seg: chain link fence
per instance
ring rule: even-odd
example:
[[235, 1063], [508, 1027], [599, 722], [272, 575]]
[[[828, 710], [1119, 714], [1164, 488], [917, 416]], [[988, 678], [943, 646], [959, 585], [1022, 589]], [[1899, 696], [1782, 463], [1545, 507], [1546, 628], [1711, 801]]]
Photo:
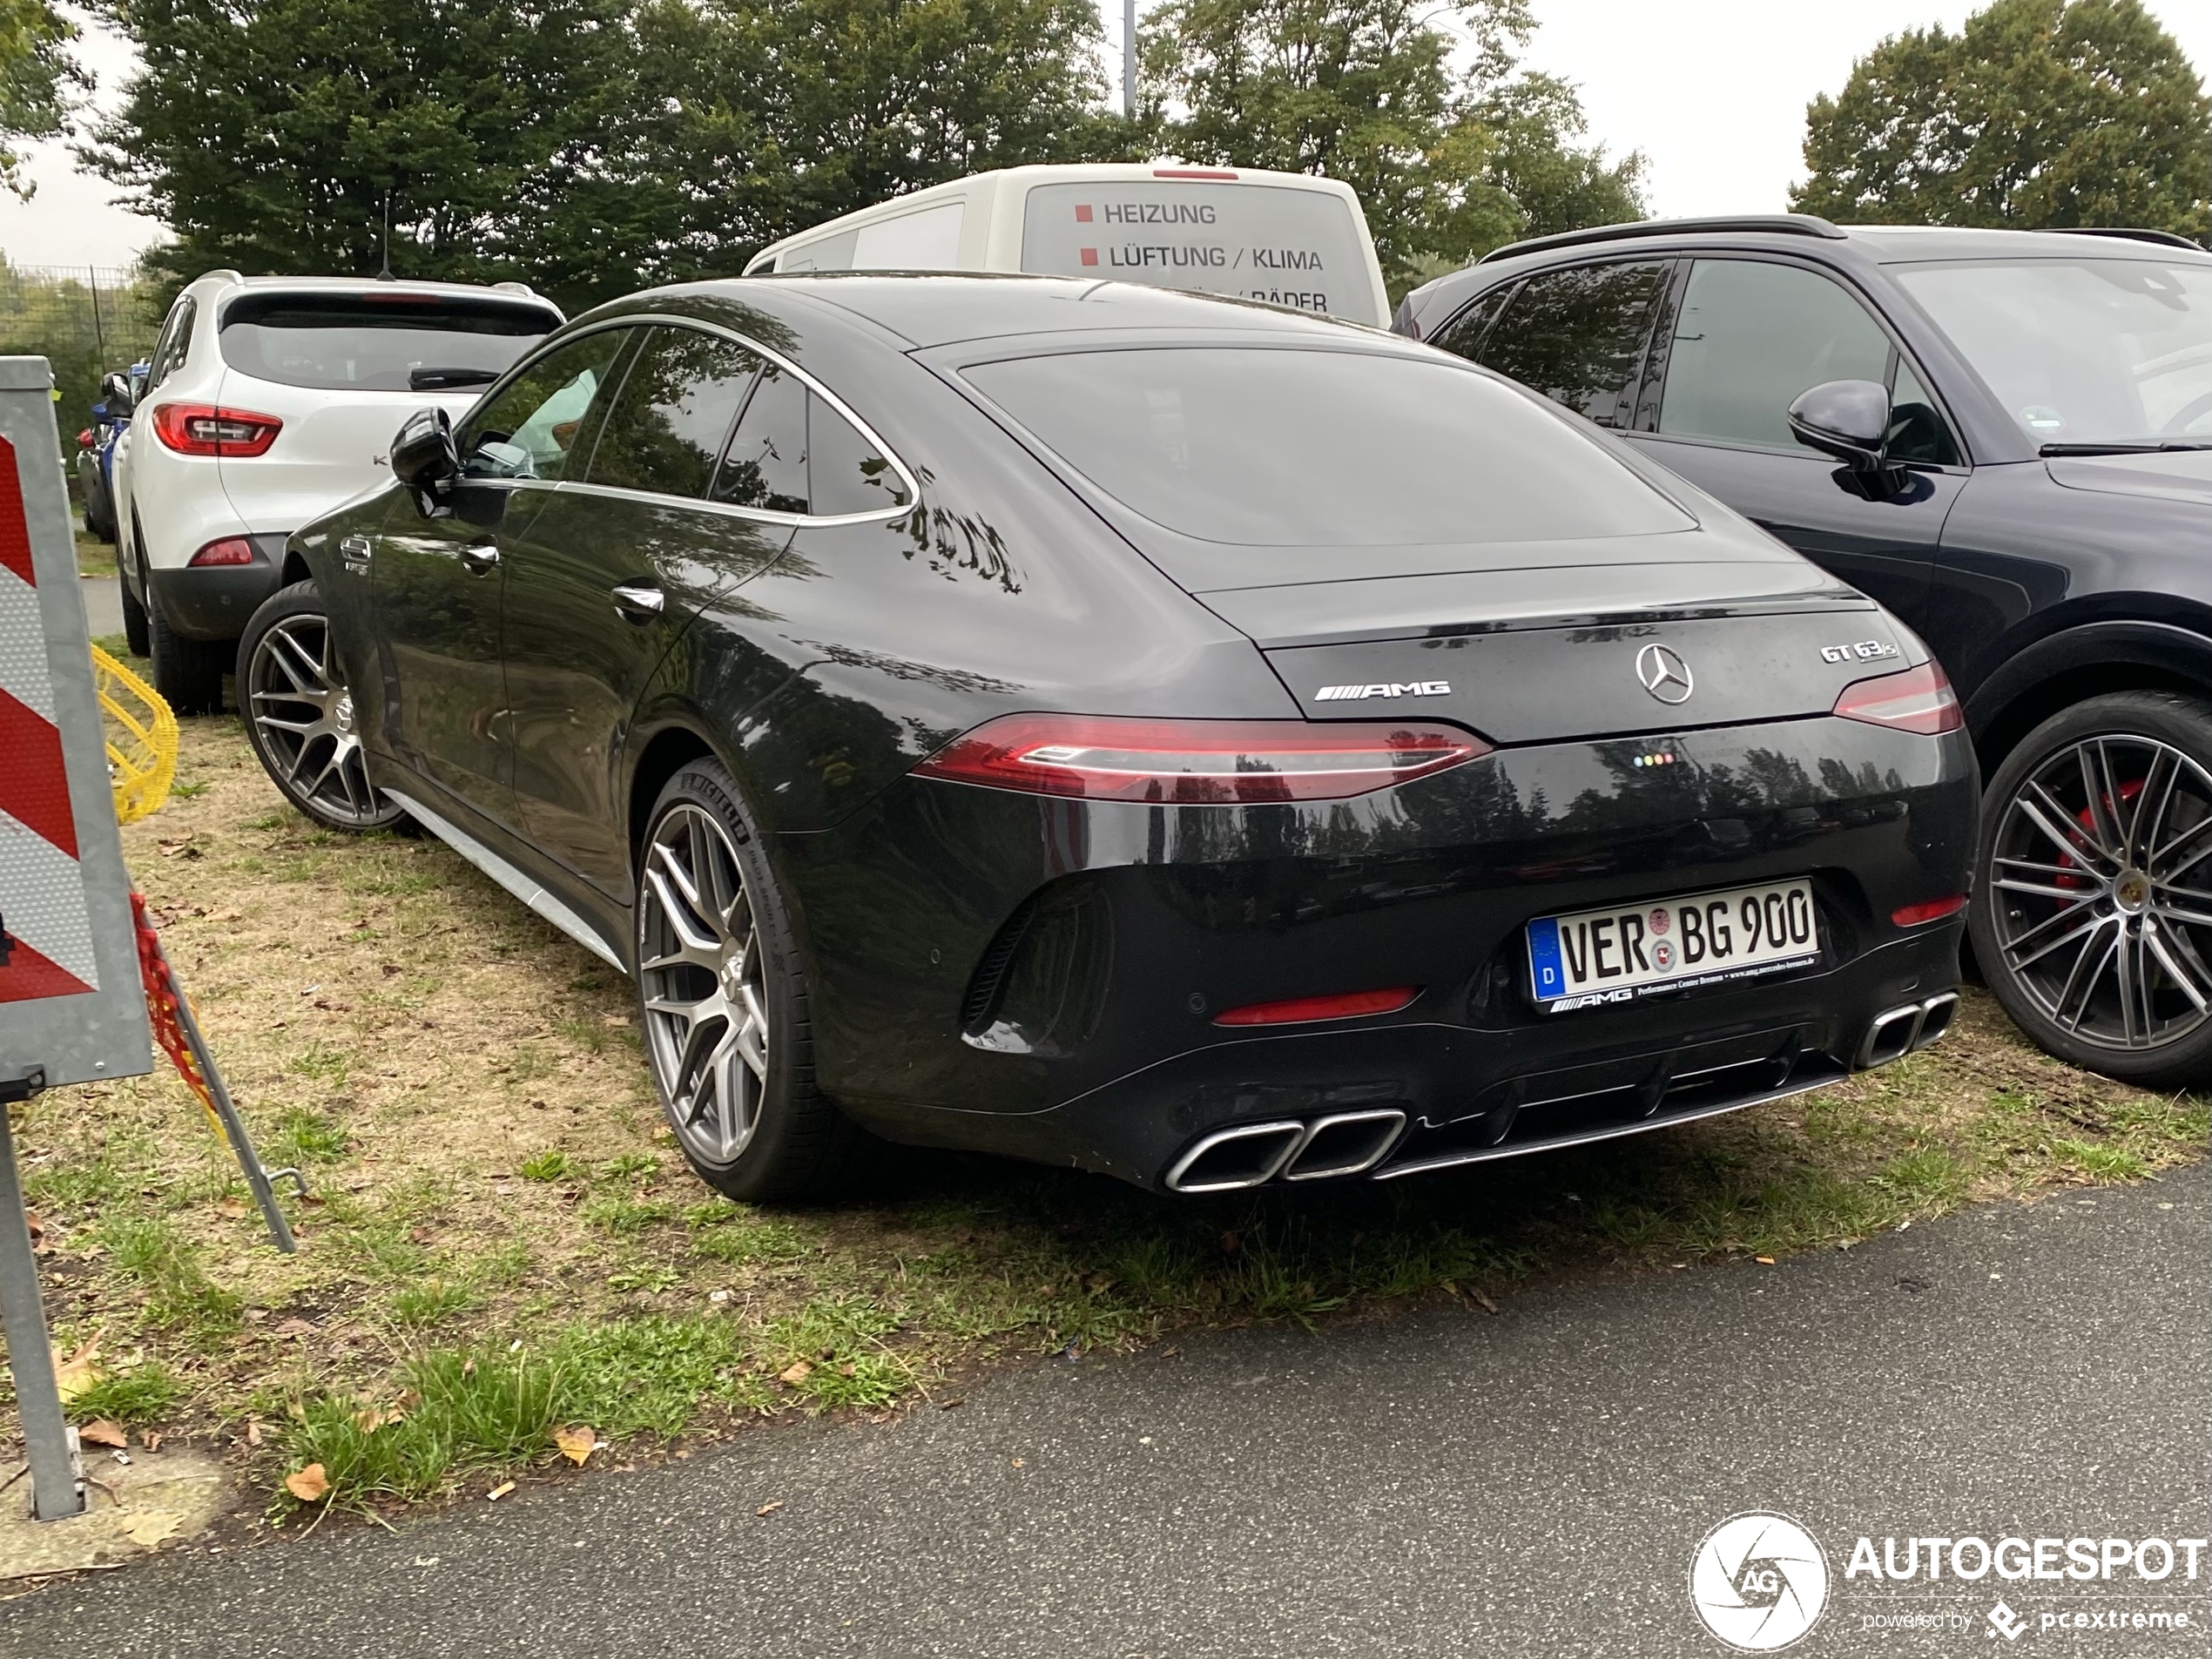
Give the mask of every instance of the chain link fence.
[[103, 374], [123, 370], [148, 354], [160, 327], [164, 289], [136, 268], [13, 265], [0, 258], [0, 355], [37, 354], [51, 360], [58, 392], [55, 412], [65, 458], [75, 455], [75, 435], [88, 423]]

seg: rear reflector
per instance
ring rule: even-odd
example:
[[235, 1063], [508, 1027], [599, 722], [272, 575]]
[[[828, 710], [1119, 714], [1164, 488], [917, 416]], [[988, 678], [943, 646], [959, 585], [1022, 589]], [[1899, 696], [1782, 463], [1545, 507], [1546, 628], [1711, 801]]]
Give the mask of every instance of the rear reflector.
[[1855, 682], [1843, 689], [1832, 710], [1836, 716], [1925, 735], [1939, 735], [1959, 730], [1965, 724], [1958, 700], [1942, 670], [1932, 662], [1902, 671]]
[[1899, 907], [1892, 912], [1892, 923], [1900, 927], [1911, 927], [1954, 914], [1965, 907], [1967, 900], [1962, 894]]
[[1436, 725], [1282, 721], [1211, 721], [1035, 714], [1003, 716], [954, 740], [915, 768], [919, 775], [1026, 792], [1101, 800], [1202, 804], [1267, 803], [1344, 799], [1422, 778], [1490, 752], [1489, 745], [1463, 730]]
[[234, 566], [248, 565], [255, 562], [253, 543], [244, 536], [215, 540], [201, 547], [188, 562], [192, 567]]
[[1419, 988], [1395, 988], [1363, 992], [1300, 998], [1246, 1006], [1227, 1010], [1215, 1016], [1213, 1023], [1222, 1026], [1257, 1026], [1318, 1022], [1394, 1013], [1410, 1005], [1420, 993]]
[[157, 437], [166, 448], [188, 455], [231, 458], [257, 457], [268, 450], [283, 426], [280, 418], [252, 412], [206, 405], [171, 403], [154, 409], [152, 422]]

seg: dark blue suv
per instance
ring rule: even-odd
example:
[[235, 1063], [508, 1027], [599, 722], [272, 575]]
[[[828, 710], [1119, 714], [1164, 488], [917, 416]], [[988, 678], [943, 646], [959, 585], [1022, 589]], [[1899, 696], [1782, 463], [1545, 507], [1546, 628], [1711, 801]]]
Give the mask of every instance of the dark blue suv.
[[2164, 233], [1854, 228], [1787, 216], [1638, 223], [1517, 243], [1409, 295], [1393, 326], [1531, 386], [1583, 414], [1881, 602], [1925, 637], [1962, 697], [1988, 783], [1969, 921], [1979, 966], [2006, 1009], [2043, 1046], [2079, 1064], [2153, 1086], [2212, 1078], [2212, 253]]

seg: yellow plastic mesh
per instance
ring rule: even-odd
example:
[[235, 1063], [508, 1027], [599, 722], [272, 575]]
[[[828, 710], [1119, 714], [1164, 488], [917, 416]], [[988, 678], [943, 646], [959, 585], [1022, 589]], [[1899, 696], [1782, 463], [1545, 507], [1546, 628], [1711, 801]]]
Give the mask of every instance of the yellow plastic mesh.
[[179, 729], [172, 711], [155, 691], [111, 655], [94, 645], [91, 655], [118, 821], [128, 825], [157, 811], [167, 798], [173, 779], [179, 746]]

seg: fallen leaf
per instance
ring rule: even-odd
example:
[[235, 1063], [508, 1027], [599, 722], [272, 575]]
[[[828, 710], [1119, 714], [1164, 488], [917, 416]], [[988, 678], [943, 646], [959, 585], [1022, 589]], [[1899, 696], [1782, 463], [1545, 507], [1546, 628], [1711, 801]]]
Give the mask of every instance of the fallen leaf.
[[849, 1379], [853, 1378], [857, 1371], [853, 1362], [846, 1362], [836, 1367], [840, 1376]]
[[81, 1426], [78, 1430], [78, 1438], [83, 1443], [116, 1448], [125, 1447], [128, 1443], [127, 1437], [122, 1427], [111, 1420], [99, 1419]]
[[243, 1199], [233, 1197], [220, 1200], [216, 1207], [219, 1214], [231, 1218], [241, 1218], [248, 1213], [248, 1206]]
[[1775, 1264], [1776, 1258], [1770, 1256], [1760, 1255], [1754, 1258], [1756, 1262], [1764, 1264]]
[[313, 1333], [315, 1327], [307, 1320], [296, 1317], [283, 1320], [272, 1328], [273, 1334], [288, 1339]]
[[246, 1425], [245, 1434], [245, 1443], [251, 1447], [257, 1447], [262, 1444], [263, 1439], [260, 1424], [258, 1420], [249, 1420]]
[[417, 1391], [408, 1389], [401, 1392], [395, 1399], [393, 1420], [397, 1420], [398, 1414], [412, 1410], [421, 1403], [421, 1397]]
[[146, 1549], [154, 1549], [178, 1532], [183, 1518], [178, 1512], [165, 1510], [146, 1510], [135, 1513], [125, 1518], [121, 1523], [121, 1531], [133, 1542]]
[[150, 1453], [158, 1452], [165, 1438], [164, 1434], [158, 1431], [142, 1431], [142, 1442], [145, 1450]]
[[952, 1398], [940, 1402], [939, 1409], [948, 1411], [958, 1408], [963, 1406], [965, 1402], [963, 1398]]
[[1019, 1458], [1010, 1459], [1010, 1467], [1016, 1469], [1026, 1467], [1025, 1460]]
[[765, 1517], [785, 1507], [783, 1501], [774, 1501], [759, 1506], [755, 1512], [757, 1517]]
[[28, 1229], [35, 1250], [40, 1245], [44, 1238], [44, 1230], [41, 1217], [36, 1211], [26, 1211], [25, 1217]]
[[779, 1374], [779, 1380], [794, 1386], [800, 1385], [810, 1376], [813, 1368], [810, 1362], [801, 1359], [796, 1361]]
[[599, 1444], [594, 1430], [587, 1426], [559, 1430], [553, 1437], [562, 1454], [574, 1464], [582, 1467]]
[[488, 1492], [487, 1500], [495, 1501], [513, 1492], [516, 1488], [516, 1483], [511, 1480], [502, 1483]]
[[1490, 1314], [1494, 1316], [1500, 1313], [1499, 1306], [1490, 1297], [1478, 1290], [1471, 1290], [1467, 1293]]
[[323, 1465], [318, 1461], [286, 1475], [284, 1482], [287, 1490], [296, 1499], [304, 1503], [313, 1503], [324, 1498], [330, 1490], [330, 1485]]
[[56, 1370], [57, 1386], [62, 1401], [67, 1402], [85, 1393], [101, 1379], [102, 1373], [96, 1363], [99, 1353], [98, 1333], [78, 1346], [66, 1361], [57, 1360]]
[[356, 1426], [364, 1433], [373, 1433], [389, 1420], [380, 1408], [371, 1406], [355, 1413], [353, 1420]]

